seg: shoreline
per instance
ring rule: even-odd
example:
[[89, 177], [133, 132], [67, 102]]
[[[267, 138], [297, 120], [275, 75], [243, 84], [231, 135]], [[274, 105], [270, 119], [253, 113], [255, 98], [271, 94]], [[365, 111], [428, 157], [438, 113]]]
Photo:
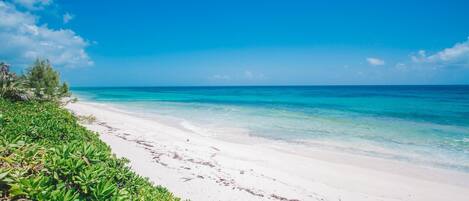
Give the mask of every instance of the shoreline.
[[197, 134], [188, 130], [152, 119], [139, 117], [104, 104], [97, 104], [89, 102], [77, 102], [65, 107], [79, 115], [94, 115], [98, 122], [84, 125], [89, 129], [100, 133], [100, 138], [109, 145], [115, 154], [129, 159], [132, 169], [156, 183], [165, 186], [180, 197], [195, 200], [465, 200], [469, 192], [469, 174], [460, 172], [436, 168], [424, 167], [386, 159], [336, 152], [328, 150], [312, 149], [305, 146], [250, 136], [232, 136], [228, 139]]

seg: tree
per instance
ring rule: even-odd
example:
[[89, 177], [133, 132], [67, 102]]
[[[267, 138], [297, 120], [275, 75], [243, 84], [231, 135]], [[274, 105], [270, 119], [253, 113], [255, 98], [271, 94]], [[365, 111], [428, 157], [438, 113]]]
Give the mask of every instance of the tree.
[[63, 97], [67, 97], [71, 96], [71, 93], [70, 93], [68, 84], [64, 82], [60, 88], [60, 96]]
[[0, 97], [15, 100], [29, 100], [30, 96], [27, 92], [27, 91], [24, 87], [24, 83], [22, 79], [21, 78], [16, 76], [16, 74], [9, 71], [9, 65], [3, 62], [0, 62]]
[[59, 72], [55, 71], [48, 60], [41, 60], [37, 59], [32, 67], [28, 69], [25, 75], [25, 79], [27, 84], [27, 87], [31, 89], [37, 99], [42, 100], [55, 100], [59, 99], [63, 97], [70, 96], [68, 89], [68, 85], [65, 83], [61, 84], [60, 79]]

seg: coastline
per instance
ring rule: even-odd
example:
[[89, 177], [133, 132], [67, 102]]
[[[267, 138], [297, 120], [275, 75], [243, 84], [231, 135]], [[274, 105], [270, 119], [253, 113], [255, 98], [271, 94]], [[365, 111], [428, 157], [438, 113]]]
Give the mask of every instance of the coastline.
[[129, 159], [132, 169], [156, 183], [165, 186], [180, 197], [196, 201], [201, 200], [456, 200], [466, 200], [469, 193], [469, 174], [455, 171], [418, 166], [402, 162], [317, 149], [310, 149], [304, 146], [249, 136], [232, 136], [226, 139], [206, 135], [202, 135], [157, 120], [140, 117], [115, 109], [110, 106], [88, 102], [80, 102], [67, 105], [68, 109], [79, 115], [92, 115], [98, 118], [96, 122], [84, 126], [100, 134], [101, 139], [109, 145], [116, 155]]

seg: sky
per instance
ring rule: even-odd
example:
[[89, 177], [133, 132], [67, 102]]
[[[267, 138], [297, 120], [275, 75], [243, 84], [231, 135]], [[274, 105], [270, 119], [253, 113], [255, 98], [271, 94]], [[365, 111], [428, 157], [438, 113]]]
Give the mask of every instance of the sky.
[[37, 58], [49, 59], [65, 80], [73, 86], [197, 86], [240, 85], [385, 85], [414, 84], [469, 84], [469, 1], [410, 1], [337, 1], [275, 1], [242, 0], [232, 1], [184, 1], [176, 0], [166, 1], [116, 0], [112, 1], [22, 0], [0, 1], [0, 60], [9, 63], [16, 72], [24, 71]]

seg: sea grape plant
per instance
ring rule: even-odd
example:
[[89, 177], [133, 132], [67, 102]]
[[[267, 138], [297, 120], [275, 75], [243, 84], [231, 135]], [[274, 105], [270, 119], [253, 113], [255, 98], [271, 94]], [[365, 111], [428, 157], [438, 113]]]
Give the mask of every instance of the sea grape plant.
[[98, 138], [98, 134], [90, 131], [78, 124], [77, 118], [54, 102], [13, 102], [0, 98], [0, 200], [123, 200], [155, 200], [168, 201], [179, 200], [166, 189], [160, 186], [154, 186], [149, 180], [134, 173], [127, 165], [128, 161], [113, 155], [109, 147]]

